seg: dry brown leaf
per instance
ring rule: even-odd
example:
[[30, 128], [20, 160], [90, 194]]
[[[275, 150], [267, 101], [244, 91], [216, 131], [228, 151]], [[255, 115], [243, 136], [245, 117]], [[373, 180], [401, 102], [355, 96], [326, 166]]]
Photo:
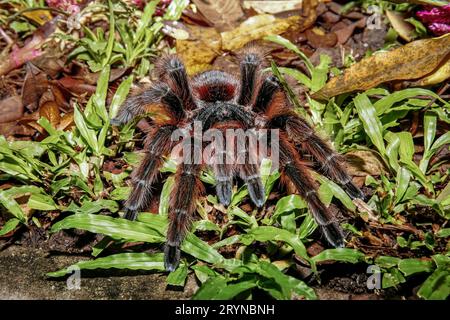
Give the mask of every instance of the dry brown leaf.
[[354, 150], [356, 151], [351, 151], [345, 154], [347, 161], [347, 170], [351, 176], [367, 176], [365, 175], [377, 176], [383, 174], [388, 174], [383, 163], [375, 153], [371, 151], [361, 150]]
[[220, 31], [229, 30], [238, 25], [237, 21], [241, 19], [244, 15], [239, 0], [194, 0], [192, 1], [198, 9], [209, 22]]
[[32, 11], [26, 11], [22, 13], [22, 15], [33, 21], [34, 21], [40, 25], [42, 25], [51, 20], [52, 19], [52, 15], [50, 14], [49, 10], [34, 10]]
[[302, 8], [303, 0], [299, 0], [277, 1], [256, 1], [250, 0], [252, 1], [243, 1], [243, 7], [246, 9], [254, 9], [257, 13], [262, 14], [267, 13], [274, 14], [286, 11], [294, 10], [298, 10]]
[[417, 81], [412, 83], [412, 86], [425, 86], [437, 84], [442, 82], [450, 78], [450, 57], [448, 57], [446, 62], [441, 65], [436, 71], [429, 75]]
[[39, 69], [29, 62], [27, 65], [27, 74], [26, 74], [22, 90], [22, 101], [23, 105], [31, 111], [33, 111], [37, 109], [39, 102], [40, 97], [41, 99], [42, 94], [48, 90], [48, 84], [47, 76]]
[[74, 124], [74, 113], [72, 112], [64, 115], [61, 119], [59, 124], [56, 128], [58, 129], [56, 130], [66, 130], [71, 128]]
[[177, 53], [185, 63], [188, 74], [192, 75], [211, 68], [211, 63], [217, 55], [219, 55], [221, 51], [221, 39], [219, 33], [213, 28], [208, 28], [188, 25], [187, 27], [193, 39], [183, 40], [176, 40], [176, 49]]
[[440, 37], [421, 40], [411, 42], [401, 47], [388, 52], [381, 52], [364, 59], [345, 70], [344, 74], [333, 78], [319, 91], [312, 96], [317, 99], [325, 100], [340, 94], [355, 91], [363, 91], [374, 87], [381, 83], [396, 80], [418, 79], [434, 71], [450, 53], [450, 33]]
[[240, 24], [240, 26], [231, 31], [221, 33], [222, 41], [222, 48], [225, 50], [235, 50], [241, 48], [250, 41], [261, 39], [266, 36], [275, 34], [276, 35], [283, 33], [291, 27], [299, 23], [301, 19], [299, 16], [294, 16], [284, 19], [279, 19], [272, 15], [260, 15], [251, 17]]
[[405, 15], [394, 11], [386, 10], [386, 15], [390, 22], [392, 26], [399, 35], [400, 37], [409, 42], [413, 39], [415, 30], [414, 26], [406, 21], [405, 20]]
[[24, 109], [22, 102], [22, 100], [20, 96], [13, 96], [11, 97], [10, 97], [0, 101], [0, 112], [1, 116], [0, 119], [0, 123], [2, 123], [14, 121], [18, 119], [23, 115]]
[[48, 119], [51, 124], [55, 127], [60, 123], [61, 118], [59, 109], [57, 103], [53, 101], [47, 101], [40, 107], [39, 112], [41, 117], [44, 117]]

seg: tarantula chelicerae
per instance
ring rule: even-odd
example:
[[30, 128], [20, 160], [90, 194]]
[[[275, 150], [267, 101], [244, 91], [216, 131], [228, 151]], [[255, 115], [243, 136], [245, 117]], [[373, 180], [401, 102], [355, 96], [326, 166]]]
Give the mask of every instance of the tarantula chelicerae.
[[[138, 211], [145, 209], [148, 205], [152, 186], [157, 179], [159, 170], [163, 163], [163, 157], [169, 155], [177, 142], [172, 139], [172, 133], [181, 127], [186, 128], [195, 121], [201, 121], [204, 130], [212, 128], [223, 130], [230, 128], [253, 129], [279, 129], [279, 167], [284, 181], [291, 182], [302, 198], [306, 200], [310, 210], [328, 242], [335, 247], [342, 247], [344, 243], [344, 234], [339, 224], [319, 198], [317, 192], [318, 187], [310, 173], [311, 165], [301, 160], [303, 154], [308, 154], [319, 166], [318, 171], [343, 186], [352, 198], [363, 198], [363, 194], [353, 183], [343, 167], [343, 159], [323, 140], [318, 136], [310, 125], [294, 111], [277, 79], [272, 74], [264, 74], [261, 70], [266, 58], [254, 47], [249, 47], [240, 57], [240, 79], [228, 73], [220, 71], [207, 71], [190, 79], [181, 60], [176, 56], [167, 56], [159, 61], [157, 69], [161, 81], [139, 94], [129, 97], [122, 106], [117, 117], [111, 122], [116, 125], [123, 124], [144, 113], [151, 107], [159, 113], [151, 117], [152, 130], [148, 134], [145, 145], [146, 154], [139, 167], [134, 171], [132, 180], [133, 190], [125, 205], [125, 218], [134, 220]], [[196, 199], [202, 194], [203, 186], [199, 178], [200, 171], [208, 164], [202, 162], [189, 161], [178, 165], [175, 184], [171, 192], [169, 210], [169, 224], [165, 249], [165, 265], [167, 270], [172, 271], [177, 267], [180, 257], [180, 246], [189, 227], [191, 218], [196, 208]], [[230, 203], [234, 176], [240, 176], [247, 186], [251, 200], [257, 207], [261, 207], [265, 200], [264, 186], [261, 181], [258, 164], [252, 163], [231, 164], [216, 161], [209, 165], [216, 176], [216, 191], [220, 202], [226, 206]], [[246, 146], [241, 152], [251, 153], [255, 151]], [[193, 134], [189, 139], [195, 139]]]

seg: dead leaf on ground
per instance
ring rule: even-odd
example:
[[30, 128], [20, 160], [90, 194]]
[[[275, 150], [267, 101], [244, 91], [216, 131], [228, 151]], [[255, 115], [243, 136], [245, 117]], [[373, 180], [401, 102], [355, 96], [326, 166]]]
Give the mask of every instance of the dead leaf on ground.
[[450, 57], [448, 57], [446, 62], [441, 65], [436, 71], [429, 75], [419, 80], [412, 83], [411, 85], [414, 86], [427, 86], [437, 84], [442, 82], [450, 78]]
[[370, 151], [362, 150], [354, 150], [356, 151], [351, 151], [345, 154], [347, 161], [347, 170], [351, 176], [367, 176], [365, 175], [377, 176], [383, 174], [388, 174], [383, 163], [377, 156], [374, 152]]
[[286, 31], [291, 27], [300, 24], [301, 19], [300, 16], [294, 16], [284, 19], [279, 19], [272, 15], [260, 15], [251, 17], [240, 24], [240, 26], [231, 31], [221, 33], [222, 43], [222, 49], [232, 51], [242, 48], [246, 44], [252, 41], [261, 39], [268, 35], [277, 35]]
[[22, 90], [22, 102], [25, 107], [31, 111], [37, 110], [39, 104], [39, 100], [44, 92], [48, 91], [48, 85], [49, 85], [46, 74], [45, 74], [39, 69], [29, 62], [27, 65], [27, 71], [24, 82]]
[[325, 100], [340, 94], [350, 92], [367, 90], [385, 82], [396, 80], [418, 79], [434, 71], [450, 53], [450, 34], [437, 38], [433, 38], [415, 41], [409, 43], [399, 48], [386, 52], [381, 52], [364, 59], [345, 70], [344, 74], [333, 78], [319, 91], [313, 95], [313, 98]]
[[405, 15], [394, 11], [386, 10], [386, 15], [390, 22], [392, 26], [399, 35], [400, 37], [409, 42], [413, 40], [414, 36], [415, 30], [414, 26], [405, 20]]
[[237, 26], [240, 19], [244, 17], [244, 13], [241, 7], [239, 0], [216, 0], [212, 1], [204, 0], [194, 0], [192, 1], [198, 9], [209, 22], [220, 31], [230, 30]]
[[257, 13], [262, 14], [267, 13], [274, 14], [286, 11], [297, 10], [302, 9], [303, 0], [299, 0], [277, 1], [255, 1], [243, 1], [243, 5], [244, 9], [254, 9]]
[[40, 107], [39, 112], [41, 117], [43, 117], [47, 118], [54, 128], [55, 127], [59, 124], [59, 123], [61, 119], [59, 108], [57, 103], [53, 101], [49, 101], [47, 102], [46, 102]]
[[0, 119], [0, 123], [2, 123], [14, 121], [18, 119], [23, 115], [24, 109], [22, 102], [22, 100], [20, 96], [12, 96], [0, 101], [0, 112], [1, 116]]
[[221, 41], [220, 34], [213, 28], [209, 28], [194, 26], [187, 26], [190, 34], [192, 35], [192, 39], [184, 40], [176, 40], [176, 49], [177, 53], [185, 63], [188, 74], [192, 75], [211, 68], [211, 63], [215, 57], [219, 55], [221, 51]]

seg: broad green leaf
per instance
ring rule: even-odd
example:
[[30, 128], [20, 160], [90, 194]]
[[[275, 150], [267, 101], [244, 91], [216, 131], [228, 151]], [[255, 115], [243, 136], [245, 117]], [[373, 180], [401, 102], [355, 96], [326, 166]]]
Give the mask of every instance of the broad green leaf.
[[14, 230], [21, 221], [19, 219], [15, 218], [11, 218], [6, 222], [0, 230], [0, 236], [3, 236], [10, 232]]
[[397, 179], [396, 177], [397, 182], [396, 186], [395, 203], [396, 204], [400, 202], [405, 194], [409, 185], [411, 175], [410, 171], [403, 167], [400, 167], [397, 173]]
[[80, 131], [80, 133], [86, 142], [94, 153], [98, 153], [99, 152], [99, 148], [97, 138], [94, 130], [88, 128], [85, 118], [76, 105], [74, 107], [74, 121], [78, 130]]
[[[437, 121], [437, 117], [434, 113], [428, 112], [426, 112], [424, 116], [424, 149], [425, 147], [424, 153], [428, 153], [430, 149], [435, 137], [436, 133]], [[426, 173], [427, 168], [428, 164], [428, 159], [424, 158], [422, 158], [419, 165], [420, 170], [424, 173]]]
[[416, 259], [410, 258], [412, 259], [404, 259], [399, 262], [398, 265], [399, 270], [406, 276], [408, 276], [415, 273], [424, 272], [429, 272], [433, 271], [434, 267], [433, 261], [429, 260], [424, 260]]
[[304, 200], [298, 195], [290, 195], [284, 197], [279, 200], [278, 201], [276, 205], [275, 210], [270, 218], [265, 220], [266, 225], [267, 224], [272, 225], [280, 215], [290, 212], [296, 209], [302, 209], [307, 208], [307, 206]]
[[382, 282], [382, 288], [384, 289], [396, 286], [406, 281], [404, 277], [401, 272], [397, 269], [393, 268], [389, 272], [385, 272], [383, 275]]
[[166, 280], [166, 281], [168, 285], [184, 287], [185, 283], [188, 273], [188, 268], [186, 264], [185, 263], [181, 263], [177, 269], [169, 274]]
[[47, 273], [47, 276], [52, 277], [60, 277], [70, 273], [75, 270], [83, 270], [106, 269], [114, 268], [117, 269], [146, 270], [152, 270], [163, 271], [165, 270], [164, 263], [164, 258], [162, 253], [153, 254], [143, 253], [122, 253], [96, 259], [95, 260], [81, 261], [67, 268], [54, 272]]
[[213, 277], [204, 282], [200, 288], [197, 291], [192, 298], [194, 300], [209, 300], [217, 295], [227, 286], [227, 282], [225, 278], [218, 276], [217, 277]]
[[317, 255], [311, 258], [315, 263], [331, 260], [338, 261], [353, 263], [357, 263], [363, 261], [365, 257], [363, 253], [359, 252], [357, 249], [341, 248], [334, 249], [327, 249], [323, 251]]
[[140, 222], [100, 215], [86, 214], [74, 214], [54, 224], [51, 229], [52, 232], [56, 232], [65, 229], [70, 229], [74, 228], [107, 235], [114, 239], [123, 240], [131, 242], [138, 242], [140, 241], [152, 243], [160, 243], [165, 241], [164, 234], [161, 234], [160, 230], [152, 228], [147, 224]]
[[358, 113], [359, 118], [363, 124], [365, 132], [369, 137], [372, 142], [377, 148], [381, 155], [386, 155], [386, 151], [383, 139], [382, 125], [377, 115], [376, 111], [374, 107], [367, 96], [363, 93], [358, 95], [353, 100]]
[[171, 177], [168, 177], [163, 186], [163, 188], [161, 192], [159, 206], [159, 214], [163, 216], [167, 216], [168, 215], [170, 194], [173, 188], [174, 183], [175, 181], [175, 177], [173, 176], [169, 176]]
[[224, 257], [216, 250], [193, 234], [191, 233], [186, 236], [186, 238], [181, 245], [181, 249], [185, 252], [193, 256], [198, 259], [214, 264], [220, 264], [224, 262]]
[[112, 100], [109, 110], [109, 115], [110, 119], [111, 119], [115, 118], [118, 112], [120, 107], [125, 100], [130, 90], [133, 80], [133, 76], [131, 75], [125, 80], [120, 84]]
[[33, 209], [44, 211], [53, 210], [57, 210], [58, 206], [49, 195], [43, 194], [32, 194], [29, 199], [28, 202], [28, 207], [32, 208]]
[[398, 265], [398, 264], [401, 260], [400, 258], [387, 256], [380, 256], [376, 258], [375, 263], [379, 266], [385, 268], [390, 268]]
[[246, 235], [245, 235], [240, 239], [244, 244], [248, 245], [254, 240], [262, 242], [269, 241], [281, 241], [285, 242], [291, 246], [294, 250], [297, 255], [303, 258], [308, 261], [311, 261], [307, 254], [306, 249], [304, 245], [297, 235], [290, 232], [286, 230], [277, 228], [270, 226], [260, 226], [250, 230]]
[[419, 297], [429, 300], [445, 300], [450, 294], [450, 271], [441, 269], [436, 269], [426, 280], [422, 285], [417, 293]]
[[251, 289], [255, 287], [257, 287], [257, 279], [255, 278], [250, 280], [244, 281], [239, 280], [237, 283], [229, 284], [216, 294], [213, 298], [215, 300], [230, 300], [245, 291]]
[[286, 48], [296, 53], [305, 63], [311, 75], [314, 68], [314, 67], [307, 56], [296, 46], [291, 42], [289, 40], [282, 37], [278, 35], [272, 35], [264, 37], [264, 40], [273, 42], [285, 47]]

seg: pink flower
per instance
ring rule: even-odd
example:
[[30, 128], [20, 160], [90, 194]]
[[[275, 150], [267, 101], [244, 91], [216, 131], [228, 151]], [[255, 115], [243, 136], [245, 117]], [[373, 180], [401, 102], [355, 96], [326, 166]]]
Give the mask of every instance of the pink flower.
[[416, 14], [423, 23], [436, 35], [442, 35], [450, 32], [450, 4], [440, 7], [428, 7], [424, 10], [418, 11]]
[[72, 14], [78, 13], [80, 10], [79, 4], [77, 0], [46, 0], [48, 6], [54, 8], [62, 10]]

